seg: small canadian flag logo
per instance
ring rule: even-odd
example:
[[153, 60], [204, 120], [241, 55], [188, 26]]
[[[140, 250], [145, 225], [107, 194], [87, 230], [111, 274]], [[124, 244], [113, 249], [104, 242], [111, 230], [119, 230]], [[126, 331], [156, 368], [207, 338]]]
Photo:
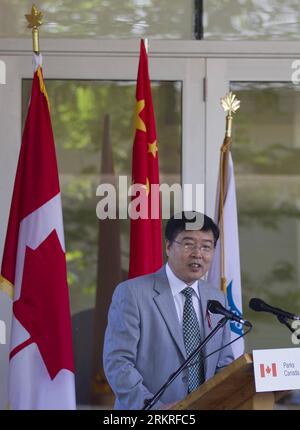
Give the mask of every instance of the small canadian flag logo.
[[276, 363], [272, 363], [271, 366], [263, 364], [260, 364], [260, 376], [263, 378], [267, 376], [277, 377], [277, 370]]

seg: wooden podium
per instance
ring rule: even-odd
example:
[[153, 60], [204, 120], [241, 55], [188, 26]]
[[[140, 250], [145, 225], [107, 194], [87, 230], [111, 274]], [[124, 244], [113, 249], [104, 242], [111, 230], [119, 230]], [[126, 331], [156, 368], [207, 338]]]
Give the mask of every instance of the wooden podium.
[[267, 410], [273, 409], [276, 401], [285, 396], [288, 392], [284, 391], [272, 392], [264, 392], [256, 393], [255, 388], [252, 354], [246, 353], [240, 357], [209, 380], [201, 385], [199, 389], [190, 394], [184, 399], [175, 404], [170, 410]]

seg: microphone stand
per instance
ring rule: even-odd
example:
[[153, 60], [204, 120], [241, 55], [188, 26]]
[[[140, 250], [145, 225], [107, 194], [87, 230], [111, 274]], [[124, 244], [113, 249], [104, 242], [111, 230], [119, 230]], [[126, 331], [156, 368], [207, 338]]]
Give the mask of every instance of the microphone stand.
[[193, 359], [204, 347], [208, 342], [216, 333], [218, 331], [225, 325], [229, 318], [223, 317], [216, 326], [211, 332], [199, 345], [192, 353], [174, 373], [170, 375], [170, 376], [166, 382], [157, 392], [152, 398], [145, 400], [145, 404], [142, 410], [149, 410], [153, 407], [163, 394], [167, 388], [175, 379], [189, 364]]

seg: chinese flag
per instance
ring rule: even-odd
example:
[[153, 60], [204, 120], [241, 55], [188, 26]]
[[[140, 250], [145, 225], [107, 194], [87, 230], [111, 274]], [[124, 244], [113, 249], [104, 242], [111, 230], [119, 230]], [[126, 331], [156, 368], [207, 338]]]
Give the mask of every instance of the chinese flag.
[[[141, 40], [139, 64], [136, 91], [135, 134], [132, 156], [132, 185], [139, 184], [139, 193], [132, 197], [130, 214], [131, 218], [130, 239], [130, 251], [129, 278], [132, 278], [153, 272], [159, 269], [163, 265], [162, 249], [161, 214], [159, 196], [159, 175], [158, 150], [155, 121], [151, 92], [147, 55], [143, 40]], [[139, 213], [140, 217], [135, 216]]]
[[23, 134], [12, 199], [1, 270], [0, 287], [11, 293], [13, 300], [12, 329], [10, 351], [9, 378], [9, 408], [14, 409], [75, 409], [74, 370], [71, 331], [71, 323], [66, 270], [65, 250], [60, 192], [56, 157], [46, 89], [43, 79], [40, 56], [34, 56], [35, 64], [35, 71], [33, 80], [31, 98]]

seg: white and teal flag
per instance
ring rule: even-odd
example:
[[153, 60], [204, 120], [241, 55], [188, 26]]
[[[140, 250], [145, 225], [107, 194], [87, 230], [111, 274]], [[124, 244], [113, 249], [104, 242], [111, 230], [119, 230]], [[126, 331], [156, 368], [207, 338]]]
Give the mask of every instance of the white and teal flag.
[[[230, 151], [228, 157], [227, 182], [227, 190], [225, 190], [225, 197], [223, 217], [224, 229], [224, 244], [225, 276], [227, 283], [227, 295], [228, 305], [231, 311], [240, 317], [242, 313], [241, 282], [239, 245], [237, 212], [236, 197], [234, 173], [233, 162]], [[221, 264], [220, 255], [221, 249], [219, 240], [217, 244], [214, 258], [208, 276], [208, 281], [217, 288], [221, 288]], [[244, 353], [244, 340], [242, 338], [232, 344], [232, 348], [236, 359]], [[232, 340], [243, 334], [243, 328], [241, 324], [232, 320], [230, 323], [231, 328]], [[219, 203], [219, 190], [218, 190], [215, 221], [218, 225]]]

